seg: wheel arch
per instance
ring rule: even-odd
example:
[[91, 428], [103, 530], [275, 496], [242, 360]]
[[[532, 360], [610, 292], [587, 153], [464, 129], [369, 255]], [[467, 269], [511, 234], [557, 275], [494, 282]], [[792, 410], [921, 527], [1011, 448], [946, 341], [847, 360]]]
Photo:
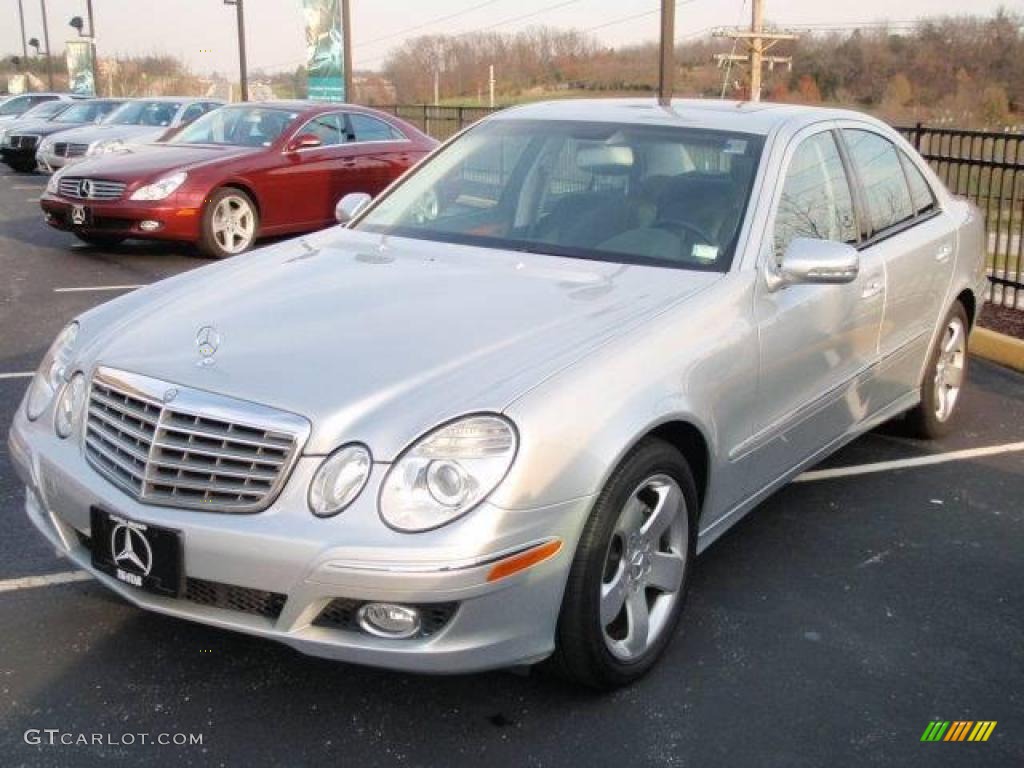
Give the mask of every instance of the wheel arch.
[[644, 439], [653, 438], [662, 440], [673, 446], [686, 460], [691, 470], [697, 489], [699, 505], [702, 511], [708, 489], [710, 477], [710, 444], [704, 432], [693, 420], [684, 418], [674, 418], [653, 426], [634, 440], [629, 449], [631, 450]]
[[976, 313], [978, 310], [977, 300], [972, 290], [967, 287], [956, 296], [956, 301], [963, 305], [968, 317], [968, 330], [970, 331], [976, 323]]

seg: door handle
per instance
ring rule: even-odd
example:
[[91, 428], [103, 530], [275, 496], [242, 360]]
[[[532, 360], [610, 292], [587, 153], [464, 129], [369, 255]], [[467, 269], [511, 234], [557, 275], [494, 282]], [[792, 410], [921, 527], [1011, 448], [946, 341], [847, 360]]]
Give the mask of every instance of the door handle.
[[947, 243], [940, 247], [940, 248], [935, 255], [935, 259], [940, 262], [944, 262], [952, 255], [953, 249], [952, 245]]
[[872, 278], [862, 290], [861, 298], [867, 300], [879, 295], [883, 291], [882, 280], [879, 278]]

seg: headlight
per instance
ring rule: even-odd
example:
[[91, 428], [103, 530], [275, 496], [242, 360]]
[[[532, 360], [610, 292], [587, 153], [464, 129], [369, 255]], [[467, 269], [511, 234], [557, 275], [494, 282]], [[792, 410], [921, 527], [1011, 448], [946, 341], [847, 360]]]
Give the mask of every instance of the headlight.
[[88, 156], [92, 156], [118, 152], [126, 151], [126, 144], [120, 139], [106, 139], [91, 144], [86, 153]]
[[51, 151], [55, 142], [52, 138], [45, 138], [40, 144], [37, 150], [37, 154], [40, 153], [47, 153]]
[[138, 188], [130, 197], [131, 200], [141, 200], [145, 201], [162, 200], [166, 198], [180, 187], [184, 182], [187, 177], [186, 173], [182, 171], [163, 178], [154, 183]]
[[64, 387], [58, 400], [55, 419], [55, 429], [59, 437], [66, 438], [73, 432], [82, 414], [86, 397], [86, 384], [84, 375], [80, 372], [75, 374]]
[[389, 526], [404, 531], [425, 531], [444, 525], [469, 512], [487, 497], [505, 477], [515, 456], [517, 448], [517, 435], [511, 424], [499, 416], [484, 415], [463, 418], [433, 431], [410, 447], [391, 468], [384, 481], [380, 499], [380, 514]]
[[78, 323], [70, 323], [57, 337], [46, 354], [30, 385], [26, 408], [26, 415], [31, 420], [36, 420], [51, 402], [58, 387], [64, 376], [66, 367], [70, 362], [79, 328]]
[[59, 194], [59, 181], [65, 170], [62, 168], [51, 175], [46, 184], [46, 191], [50, 194]]
[[339, 449], [325, 459], [314, 476], [309, 493], [309, 504], [312, 512], [319, 517], [326, 517], [339, 513], [355, 500], [366, 484], [371, 469], [371, 459], [369, 451], [361, 445], [349, 445]]

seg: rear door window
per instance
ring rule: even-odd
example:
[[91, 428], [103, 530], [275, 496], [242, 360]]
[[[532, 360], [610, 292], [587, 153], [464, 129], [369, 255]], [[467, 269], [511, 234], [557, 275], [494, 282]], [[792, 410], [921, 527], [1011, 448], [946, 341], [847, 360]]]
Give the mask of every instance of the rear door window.
[[879, 135], [866, 130], [844, 129], [843, 133], [854, 166], [863, 186], [868, 209], [868, 216], [872, 234], [883, 233], [908, 221], [914, 217], [915, 209], [907, 181], [897, 149], [893, 143]]
[[389, 141], [404, 140], [404, 136], [389, 124], [379, 119], [359, 113], [349, 113], [348, 117], [354, 137], [354, 141], [359, 142]]
[[900, 155], [909, 185], [914, 212], [919, 215], [927, 213], [935, 209], [936, 201], [930, 186], [921, 172], [905, 153], [901, 151]]

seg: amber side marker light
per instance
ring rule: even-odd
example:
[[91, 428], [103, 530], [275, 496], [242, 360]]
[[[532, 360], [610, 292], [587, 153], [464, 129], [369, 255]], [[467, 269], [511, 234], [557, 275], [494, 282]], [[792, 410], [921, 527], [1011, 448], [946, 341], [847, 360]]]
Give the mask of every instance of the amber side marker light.
[[487, 577], [488, 582], [496, 581], [507, 577], [536, 565], [556, 555], [562, 547], [562, 541], [558, 539], [553, 539], [510, 557], [495, 564], [490, 571]]

